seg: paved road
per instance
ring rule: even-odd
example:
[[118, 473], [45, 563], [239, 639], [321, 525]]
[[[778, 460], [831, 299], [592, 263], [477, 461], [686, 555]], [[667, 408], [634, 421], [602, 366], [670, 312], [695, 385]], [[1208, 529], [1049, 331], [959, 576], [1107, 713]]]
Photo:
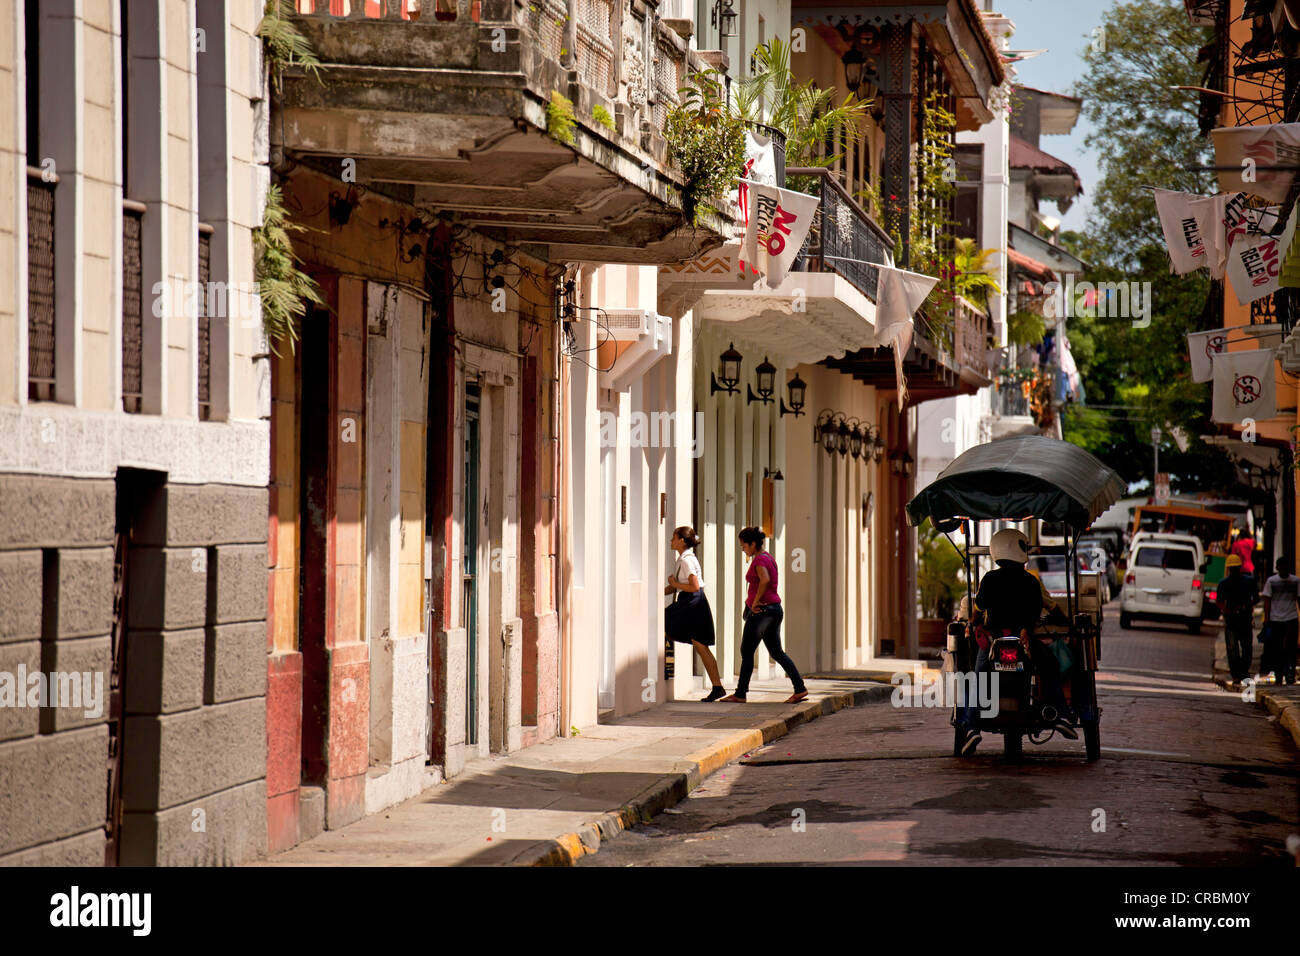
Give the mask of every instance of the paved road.
[[1285, 837], [1300, 830], [1300, 765], [1290, 738], [1256, 706], [1214, 686], [1209, 679], [1215, 628], [1198, 637], [1162, 624], [1120, 632], [1117, 607], [1110, 607], [1098, 680], [1102, 709], [1102, 760], [1087, 765], [1081, 743], [1055, 739], [1040, 747], [1027, 746], [1023, 765], [1004, 763], [999, 738], [991, 735], [973, 760], [952, 759], [948, 711], [874, 703], [817, 720], [713, 775], [684, 802], [609, 843], [580, 866], [750, 864], [1059, 865], [1090, 866], [1290, 866]]

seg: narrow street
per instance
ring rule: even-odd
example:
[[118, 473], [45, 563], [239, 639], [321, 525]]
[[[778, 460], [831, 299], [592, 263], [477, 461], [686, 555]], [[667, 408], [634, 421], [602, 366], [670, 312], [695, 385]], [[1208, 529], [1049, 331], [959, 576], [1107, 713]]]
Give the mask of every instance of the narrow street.
[[1200, 636], [1161, 623], [1119, 631], [1117, 602], [1107, 608], [1100, 686], [1103, 758], [1092, 766], [1083, 761], [1083, 743], [1053, 739], [1040, 748], [1027, 745], [1023, 765], [1005, 764], [999, 737], [987, 735], [976, 758], [959, 761], [948, 755], [951, 737], [947, 709], [896, 708], [885, 702], [842, 711], [805, 726], [721, 770], [678, 805], [581, 860], [582, 866], [909, 864], [1124, 866], [1290, 866], [1285, 839], [1300, 828], [1300, 780], [1293, 743], [1261, 709], [1216, 686], [1209, 679], [1216, 627], [1210, 624]]

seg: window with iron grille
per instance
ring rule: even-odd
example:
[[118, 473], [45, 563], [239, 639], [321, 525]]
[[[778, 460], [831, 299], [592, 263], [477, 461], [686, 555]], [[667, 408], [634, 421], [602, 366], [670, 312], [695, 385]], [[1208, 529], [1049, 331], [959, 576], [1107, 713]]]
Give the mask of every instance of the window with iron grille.
[[143, 322], [142, 257], [141, 244], [143, 205], [128, 200], [123, 202], [123, 249], [122, 346], [122, 399], [124, 412], [140, 414], [142, 403], [142, 356]]
[[40, 170], [29, 167], [27, 191], [28, 247], [28, 400], [55, 400], [55, 329], [54, 188], [56, 180], [46, 182]]
[[199, 293], [198, 300], [198, 328], [197, 332], [198, 354], [197, 393], [199, 419], [205, 421], [210, 420], [211, 414], [211, 317], [209, 311], [209, 285], [211, 278], [211, 240], [213, 229], [210, 225], [200, 223], [199, 227], [198, 264]]

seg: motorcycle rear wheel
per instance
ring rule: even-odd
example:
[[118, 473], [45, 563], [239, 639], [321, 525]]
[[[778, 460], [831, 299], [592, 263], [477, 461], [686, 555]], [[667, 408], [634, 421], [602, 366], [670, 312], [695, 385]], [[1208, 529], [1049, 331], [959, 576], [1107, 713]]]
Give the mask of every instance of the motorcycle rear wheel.
[[1100, 758], [1100, 751], [1099, 720], [1091, 720], [1083, 723], [1084, 736], [1087, 760], [1091, 762]]

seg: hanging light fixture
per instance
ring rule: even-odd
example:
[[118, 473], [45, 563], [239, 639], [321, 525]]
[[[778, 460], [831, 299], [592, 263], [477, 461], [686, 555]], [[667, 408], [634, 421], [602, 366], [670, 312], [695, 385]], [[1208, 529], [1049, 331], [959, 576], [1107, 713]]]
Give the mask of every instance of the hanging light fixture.
[[752, 387], [748, 388], [747, 404], [757, 401], [766, 404], [774, 402], [773, 396], [775, 389], [775, 379], [776, 369], [765, 356], [764, 361], [756, 367], [757, 391], [757, 396]]
[[780, 415], [792, 414], [797, 417], [804, 414], [803, 409], [805, 404], [807, 384], [797, 374], [787, 384], [790, 405], [787, 409], [783, 399], [780, 404]]
[[849, 452], [855, 460], [860, 458], [862, 451], [864, 436], [857, 423], [852, 428], [849, 434]]
[[718, 28], [720, 37], [725, 38], [737, 36], [736, 22], [739, 16], [734, 9], [731, 0], [715, 0], [712, 8], [711, 23], [713, 27]]
[[842, 457], [846, 456], [849, 450], [850, 444], [850, 429], [845, 419], [841, 417], [837, 431], [837, 449]]
[[882, 438], [878, 427], [872, 425], [871, 450], [871, 458], [873, 462], [878, 464], [883, 457], [885, 449], [885, 444]]
[[740, 364], [743, 357], [740, 353], [736, 351], [733, 342], [720, 356], [718, 376], [713, 377], [711, 372], [711, 394], [720, 391], [729, 394], [738, 394], [739, 390], [737, 386], [740, 379]]

